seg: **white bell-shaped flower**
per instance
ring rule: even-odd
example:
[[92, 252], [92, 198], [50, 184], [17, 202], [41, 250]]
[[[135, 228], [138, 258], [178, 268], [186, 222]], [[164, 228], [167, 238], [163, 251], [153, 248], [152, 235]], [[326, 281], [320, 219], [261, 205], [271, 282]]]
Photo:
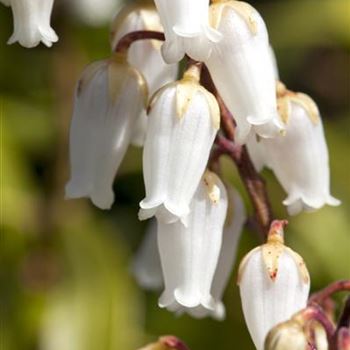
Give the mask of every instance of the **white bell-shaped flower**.
[[251, 149], [251, 153], [260, 154], [260, 158], [265, 158], [265, 165], [271, 168], [288, 195], [283, 203], [287, 208], [290, 215], [295, 215], [303, 210], [310, 211], [318, 209], [326, 204], [334, 206], [339, 205], [339, 201], [330, 195], [330, 176], [328, 151], [323, 129], [322, 121], [317, 107], [313, 100], [305, 94], [288, 91], [283, 84], [278, 83], [278, 101], [280, 116], [286, 128], [286, 135], [280, 135], [273, 139], [261, 139]]
[[222, 34], [222, 40], [215, 45], [209, 59], [205, 61], [215, 84], [222, 98], [235, 119], [237, 126], [235, 137], [236, 142], [244, 144], [252, 128], [260, 137], [274, 137], [283, 129], [283, 125], [278, 119], [275, 88], [274, 68], [272, 63], [267, 31], [264, 21], [256, 10], [247, 3], [231, 0], [233, 1], [216, 1], [210, 8], [210, 19], [212, 26]]
[[141, 201], [139, 217], [143, 220], [156, 215], [159, 220], [167, 223], [171, 223], [181, 219], [184, 223], [189, 212], [189, 206], [208, 161], [210, 150], [214, 141], [220, 122], [219, 108], [215, 98], [199, 84], [199, 72], [197, 67], [191, 66], [182, 80], [165, 86], [155, 95], [150, 104], [150, 111], [146, 138], [143, 156], [143, 170], [146, 193], [146, 197]]
[[203, 309], [214, 312], [219, 306], [211, 293], [211, 287], [218, 261], [222, 242], [222, 235], [227, 209], [227, 196], [225, 187], [218, 177], [213, 173], [206, 171], [201, 180], [191, 203], [191, 211], [188, 217], [188, 223], [187, 227], [180, 222], [166, 224], [158, 220], [158, 241], [165, 286], [165, 290], [159, 300], [159, 306], [175, 312], [188, 312], [195, 316], [197, 311], [201, 314]]
[[[142, 73], [147, 83], [150, 97], [163, 86], [176, 80], [178, 73], [178, 64], [166, 64], [163, 59], [160, 51], [161, 43], [156, 40], [140, 40], [132, 44], [128, 51], [128, 62]], [[114, 20], [111, 27], [111, 46], [113, 52], [119, 40], [127, 33], [140, 30], [163, 31], [158, 14], [154, 6], [142, 2], [125, 6], [117, 15]], [[147, 117], [144, 111], [140, 116], [135, 126], [133, 134], [132, 143], [137, 146], [142, 146], [144, 142], [147, 125]]]
[[11, 0], [10, 3], [13, 13], [14, 31], [12, 35], [9, 39], [8, 44], [14, 43], [18, 41], [22, 46], [29, 48], [35, 47], [42, 41], [47, 47], [51, 47], [53, 42], [57, 42], [58, 38], [55, 32], [50, 25], [51, 14], [54, 0]]
[[240, 289], [241, 300], [245, 319], [250, 334], [255, 345], [258, 350], [263, 350], [265, 338], [270, 329], [276, 325], [289, 319], [293, 314], [306, 307], [310, 285], [310, 280], [308, 272], [303, 259], [291, 249], [284, 245], [283, 232], [284, 221], [273, 221], [268, 237], [267, 243], [254, 249], [245, 256], [240, 264], [238, 282]]
[[71, 178], [66, 187], [66, 198], [90, 197], [93, 203], [102, 209], [109, 209], [114, 200], [112, 186], [116, 173], [129, 145], [134, 124], [144, 107], [147, 96], [147, 87], [142, 75], [135, 69], [127, 65], [125, 55], [117, 54], [110, 59], [97, 62], [87, 67], [81, 77], [76, 88], [74, 110], [71, 124], [70, 137], [70, 150]]
[[246, 219], [246, 213], [244, 203], [240, 195], [234, 188], [229, 185], [226, 185], [228, 196], [228, 209], [222, 240], [222, 245], [218, 263], [213, 282], [211, 290], [214, 299], [219, 302], [220, 308], [217, 309], [217, 313], [212, 316], [218, 319], [223, 319], [225, 316], [225, 308], [221, 300], [230, 277], [236, 259], [236, 255], [239, 241]]
[[189, 308], [181, 305], [176, 311], [177, 315], [186, 313], [196, 318], [202, 318], [210, 316], [217, 320], [223, 320], [226, 314], [225, 307], [222, 301], [222, 297], [231, 274], [235, 261], [238, 244], [246, 218], [246, 214], [244, 204], [238, 192], [230, 186], [226, 184], [226, 187], [228, 199], [228, 205], [227, 214], [222, 236], [222, 241], [218, 263], [215, 272], [211, 288], [211, 294], [215, 302], [215, 306], [214, 310], [200, 306], [193, 308]]
[[165, 61], [169, 63], [174, 63], [180, 61], [186, 53], [195, 60], [204, 61], [209, 55], [211, 51], [212, 43], [221, 40], [221, 35], [217, 31], [210, 27], [208, 21], [209, 13], [209, 0], [178, 0], [174, 1], [164, 0], [154, 0], [160, 16], [161, 21], [164, 28], [165, 42], [162, 47], [163, 56]]
[[157, 223], [154, 218], [149, 224], [145, 233], [144, 239], [143, 239], [137, 252], [134, 259], [132, 269], [134, 275], [138, 283], [143, 289], [148, 290], [158, 290], [162, 288], [163, 284], [163, 279], [157, 240]]

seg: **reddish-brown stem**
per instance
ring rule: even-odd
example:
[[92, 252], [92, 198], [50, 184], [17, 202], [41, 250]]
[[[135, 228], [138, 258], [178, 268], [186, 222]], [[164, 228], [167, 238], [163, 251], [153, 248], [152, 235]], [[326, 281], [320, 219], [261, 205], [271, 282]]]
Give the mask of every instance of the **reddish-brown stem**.
[[350, 326], [350, 297], [349, 295], [346, 301], [341, 315], [338, 322], [337, 329], [338, 330], [343, 327], [349, 328]]
[[[299, 318], [301, 317], [304, 322], [310, 321], [312, 320], [316, 321], [323, 326], [324, 329], [327, 335], [327, 339], [329, 344], [331, 345], [333, 341], [333, 337], [335, 332], [334, 326], [332, 323], [324, 313], [322, 309], [316, 304], [314, 304], [309, 306], [305, 309], [300, 312], [297, 317]], [[330, 348], [332, 350], [336, 350], [331, 347]]]
[[141, 30], [139, 31], [134, 31], [127, 34], [122, 37], [119, 41], [115, 49], [115, 52], [121, 53], [122, 52], [126, 52], [129, 48], [133, 42], [141, 40], [151, 39], [155, 40], [164, 41], [165, 39], [164, 33], [156, 31]]
[[337, 281], [331, 284], [322, 290], [318, 292], [313, 294], [309, 299], [309, 304], [316, 303], [320, 305], [322, 305], [325, 300], [332, 296], [334, 293], [342, 291], [350, 291], [350, 280], [340, 280], [342, 281]]
[[230, 156], [236, 165], [242, 180], [246, 188], [254, 208], [256, 220], [259, 226], [260, 231], [264, 234], [265, 238], [267, 236], [272, 220], [272, 212], [266, 188], [265, 182], [255, 169], [250, 158], [247, 150], [245, 146], [240, 146], [235, 144], [222, 135], [218, 135], [215, 142], [216, 144], [222, 152]]
[[255, 169], [245, 146], [236, 145], [234, 142], [235, 124], [234, 119], [217, 90], [208, 70], [205, 65], [202, 70], [201, 83], [209, 91], [214, 94], [219, 104], [221, 116], [221, 129], [224, 135], [218, 135], [215, 142], [218, 147], [219, 151], [216, 151], [214, 159], [216, 159], [218, 152], [222, 154], [228, 154], [237, 166], [241, 178], [245, 186], [253, 205], [255, 213], [255, 218], [261, 233], [266, 237], [269, 230], [272, 219], [272, 212], [270, 202], [267, 194], [265, 182]]

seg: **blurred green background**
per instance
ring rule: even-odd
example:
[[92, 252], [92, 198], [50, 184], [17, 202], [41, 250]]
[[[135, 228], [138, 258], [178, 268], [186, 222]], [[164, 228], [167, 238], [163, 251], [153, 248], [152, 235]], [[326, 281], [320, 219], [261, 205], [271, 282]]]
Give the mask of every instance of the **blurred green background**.
[[[89, 18], [79, 16], [79, 10], [70, 11], [71, 1], [56, 1], [52, 23], [61, 40], [50, 49], [42, 46], [29, 50], [17, 45], [7, 46], [6, 42], [12, 31], [12, 18], [10, 9], [0, 5], [0, 96], [1, 142], [1, 258], [0, 266], [1, 344], [3, 350], [133, 350], [163, 334], [174, 334], [183, 339], [192, 350], [227, 349], [254, 349], [244, 324], [235, 280], [237, 265], [225, 295], [227, 318], [224, 322], [192, 319], [186, 316], [179, 318], [157, 307], [158, 293], [141, 291], [130, 273], [130, 264], [147, 225], [137, 220], [138, 203], [143, 197], [141, 149], [131, 148], [118, 174], [115, 188], [116, 202], [111, 211], [104, 212], [94, 207], [86, 200], [64, 201], [64, 185], [68, 178], [67, 140], [75, 81], [87, 63], [109, 56], [109, 22], [89, 23]], [[279, 64], [281, 79], [293, 90], [307, 92], [317, 101], [323, 115], [330, 153], [332, 173], [332, 193], [344, 202], [338, 209], [328, 207], [312, 214], [304, 214], [291, 218], [286, 236], [287, 244], [305, 258], [312, 277], [312, 289], [316, 290], [337, 279], [350, 278], [350, 162], [349, 59], [350, 37], [350, 4], [348, 0], [282, 0], [278, 1], [257, 1], [253, 3], [265, 18]], [[284, 193], [269, 172], [265, 172], [276, 218], [285, 218], [287, 214], [281, 204]], [[255, 233], [245, 229], [239, 249], [239, 258], [259, 243]], [[238, 187], [248, 201], [234, 167], [225, 159], [225, 177]]]

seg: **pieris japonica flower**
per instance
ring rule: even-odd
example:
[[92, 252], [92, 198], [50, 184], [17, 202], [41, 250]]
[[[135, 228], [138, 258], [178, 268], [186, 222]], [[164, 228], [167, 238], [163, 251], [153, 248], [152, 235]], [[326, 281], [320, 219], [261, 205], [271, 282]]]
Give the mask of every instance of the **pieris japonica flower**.
[[[176, 80], [178, 72], [178, 64], [166, 64], [163, 59], [160, 50], [161, 45], [159, 41], [155, 40], [141, 40], [132, 44], [128, 51], [128, 62], [142, 73], [147, 83], [150, 97], [163, 86]], [[119, 40], [126, 34], [135, 31], [142, 30], [163, 31], [158, 14], [153, 5], [140, 2], [125, 7], [118, 13], [113, 22], [111, 28], [111, 47], [113, 52]], [[143, 112], [135, 126], [133, 134], [132, 143], [138, 146], [142, 146], [144, 142], [147, 124], [147, 119], [146, 112]]]
[[146, 84], [141, 74], [126, 63], [126, 57], [121, 54], [117, 54], [107, 60], [99, 61], [87, 67], [83, 73], [76, 88], [74, 108], [70, 133], [70, 150], [71, 178], [66, 187], [66, 198], [90, 197], [93, 203], [102, 209], [109, 209], [114, 200], [112, 185], [117, 170], [127, 150], [131, 137], [132, 127], [144, 107], [147, 96]]
[[50, 25], [50, 20], [53, 4], [53, 0], [12, 0], [8, 1], [4, 1], [6, 5], [10, 4], [13, 12], [14, 31], [8, 42], [9, 45], [18, 41], [22, 46], [29, 48], [35, 47], [42, 41], [47, 47], [51, 47], [53, 42], [59, 41], [55, 32]]
[[265, 347], [260, 349], [269, 350], [304, 350], [308, 349], [308, 339], [302, 324], [294, 320], [289, 320], [274, 327], [269, 333], [266, 339], [265, 343]]
[[223, 320], [225, 317], [225, 307], [222, 301], [222, 297], [234, 265], [239, 240], [246, 218], [245, 208], [241, 198], [237, 191], [230, 186], [226, 184], [226, 187], [228, 199], [228, 206], [226, 219], [222, 235], [222, 241], [218, 263], [215, 272], [211, 288], [211, 294], [214, 300], [215, 304], [214, 310], [203, 307], [189, 308], [182, 306], [176, 310], [177, 314], [187, 313], [197, 318], [202, 318], [210, 316], [217, 320]]
[[139, 349], [137, 350], [189, 350], [189, 349], [186, 344], [176, 337], [174, 336], [163, 336], [158, 339], [158, 341], [147, 345], [146, 346]]
[[180, 61], [186, 53], [195, 60], [204, 61], [210, 54], [212, 43], [220, 40], [221, 36], [218, 32], [210, 27], [208, 21], [209, 0], [178, 0], [174, 1], [164, 0], [155, 0], [155, 2], [164, 30], [166, 40], [162, 47], [162, 51], [164, 59], [167, 63], [174, 63]]
[[312, 315], [317, 309], [312, 310], [308, 308], [306, 308], [295, 314], [290, 319], [275, 326], [270, 330], [265, 340], [265, 350], [305, 350], [309, 349], [328, 350], [329, 346], [326, 332], [322, 325], [318, 321], [314, 319]]
[[332, 206], [339, 205], [339, 201], [330, 195], [330, 176], [328, 150], [325, 139], [322, 122], [317, 106], [311, 98], [305, 94], [288, 91], [283, 84], [278, 83], [278, 102], [280, 117], [285, 125], [286, 135], [280, 135], [273, 139], [252, 140], [249, 146], [251, 154], [256, 154], [253, 159], [259, 169], [261, 165], [261, 161], [264, 157], [265, 165], [271, 168], [288, 195], [283, 203], [287, 208], [290, 215], [294, 215], [303, 210], [316, 210], [327, 204]]
[[245, 256], [240, 264], [238, 281], [245, 320], [251, 336], [255, 345], [258, 350], [264, 349], [264, 341], [266, 336], [270, 329], [279, 323], [288, 320], [292, 315], [306, 306], [310, 285], [310, 280], [308, 272], [303, 259], [296, 253], [284, 245], [283, 232], [283, 228], [284, 222], [278, 221], [274, 221], [271, 226], [267, 241], [267, 243], [254, 249]]
[[222, 98], [237, 122], [235, 140], [239, 143], [244, 144], [252, 128], [260, 137], [275, 137], [283, 128], [283, 124], [279, 121], [276, 102], [274, 69], [271, 60], [271, 55], [265, 23], [257, 11], [247, 3], [231, 0], [233, 1], [215, 1], [210, 8], [210, 18], [212, 26], [222, 34], [222, 40], [215, 45], [209, 59], [205, 61], [215, 84]]
[[226, 184], [226, 186], [228, 197], [228, 207], [226, 220], [223, 232], [221, 249], [218, 263], [213, 280], [211, 291], [213, 297], [217, 302], [218, 307], [213, 316], [218, 319], [223, 319], [225, 316], [225, 308], [221, 300], [232, 271], [235, 261], [239, 241], [246, 218], [245, 206], [238, 192], [229, 185]]
[[211, 293], [211, 288], [219, 257], [222, 241], [222, 235], [227, 209], [227, 196], [225, 187], [218, 177], [213, 173], [206, 171], [201, 180], [191, 203], [191, 209], [188, 219], [187, 227], [180, 222], [166, 224], [158, 220], [158, 242], [165, 285], [165, 289], [159, 300], [159, 306], [166, 308], [171, 311], [187, 312], [194, 316], [202, 317], [203, 310], [209, 310], [213, 312], [220, 306]]
[[150, 290], [157, 290], [162, 288], [163, 284], [163, 279], [157, 241], [157, 223], [155, 219], [150, 221], [150, 223], [145, 233], [144, 239], [143, 239], [134, 259], [132, 270], [135, 277], [138, 283], [143, 289]]
[[146, 196], [140, 203], [139, 219], [143, 220], [156, 215], [159, 221], [170, 223], [180, 220], [185, 222], [189, 211], [189, 206], [208, 161], [210, 151], [220, 123], [219, 107], [213, 95], [203, 88], [199, 83], [199, 74], [198, 67], [191, 66], [186, 72], [182, 80], [166, 85], [156, 94], [150, 103], [150, 111], [146, 138], [143, 155], [143, 170], [146, 192]]

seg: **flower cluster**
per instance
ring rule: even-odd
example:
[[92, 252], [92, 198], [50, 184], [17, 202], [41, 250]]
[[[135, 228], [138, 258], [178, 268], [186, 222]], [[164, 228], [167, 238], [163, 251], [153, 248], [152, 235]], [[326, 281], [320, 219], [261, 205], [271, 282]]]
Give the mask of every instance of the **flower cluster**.
[[[318, 108], [308, 95], [290, 92], [278, 79], [278, 71], [265, 24], [258, 12], [247, 3], [232, 0], [202, 1], [172, 1], [156, 0], [154, 6], [147, 2], [137, 2], [119, 12], [113, 21], [111, 29], [111, 58], [91, 64], [83, 73], [77, 85], [70, 137], [71, 178], [66, 187], [66, 198], [89, 197], [94, 204], [102, 209], [110, 208], [114, 200], [112, 185], [119, 166], [130, 144], [143, 147], [143, 172], [146, 196], [140, 203], [139, 220], [154, 218], [133, 265], [134, 274], [141, 285], [149, 289], [165, 288], [159, 299], [159, 306], [179, 315], [186, 313], [198, 318], [209, 316], [219, 319], [226, 317], [222, 298], [234, 264], [239, 238], [246, 219], [244, 204], [239, 194], [230, 184], [224, 183], [213, 169], [217, 169], [216, 151], [223, 151], [215, 140], [223, 135], [228, 122], [232, 124], [234, 138], [225, 140], [233, 153], [246, 145], [257, 172], [267, 166], [273, 171], [288, 195], [283, 203], [291, 214], [318, 209], [325, 204], [338, 205], [339, 201], [330, 196], [328, 153]], [[241, 262], [238, 280], [245, 319], [256, 348], [263, 349], [266, 336], [271, 328], [284, 321], [306, 306], [310, 285], [310, 278], [302, 258], [284, 244], [283, 233], [284, 221], [273, 221], [266, 243], [250, 252]], [[179, 61], [186, 55], [191, 58], [179, 80]], [[211, 88], [202, 78], [206, 71], [216, 88]], [[223, 118], [222, 109], [225, 105], [233, 118]], [[161, 45], [159, 35], [164, 29], [165, 42]]]
[[[111, 57], [91, 64], [84, 71], [77, 84], [70, 133], [70, 152], [71, 176], [66, 188], [66, 198], [88, 197], [100, 209], [109, 209], [114, 202], [113, 183], [119, 167], [130, 144], [143, 147], [143, 172], [146, 196], [140, 201], [139, 220], [153, 220], [132, 268], [141, 286], [152, 289], [165, 288], [159, 299], [159, 306], [177, 314], [187, 313], [197, 318], [209, 316], [219, 319], [226, 317], [222, 298], [234, 264], [238, 243], [246, 218], [245, 207], [239, 194], [232, 186], [220, 179], [219, 156], [224, 153], [233, 155], [234, 159], [247, 149], [257, 172], [266, 167], [271, 169], [288, 195], [283, 203], [291, 215], [318, 209], [327, 204], [335, 206], [340, 202], [331, 196], [328, 152], [319, 111], [314, 101], [305, 94], [290, 91], [278, 80], [278, 71], [264, 20], [252, 6], [244, 2], [230, 0], [156, 0], [155, 4], [145, 1], [138, 1], [120, 11], [114, 19], [111, 28]], [[310, 278], [303, 259], [284, 244], [283, 230], [286, 221], [272, 221], [268, 217], [266, 227], [270, 227], [266, 243], [252, 250], [240, 263], [238, 280], [244, 317], [257, 350], [264, 349], [265, 338], [271, 329], [306, 307], [310, 285]], [[13, 9], [15, 31], [9, 42], [19, 41], [23, 46], [32, 47], [41, 41], [48, 46], [58, 38], [49, 25], [53, 0], [10, 0], [4, 2]], [[273, 349], [286, 349], [288, 342], [282, 326], [270, 334], [267, 341]], [[179, 75], [179, 63], [186, 56], [187, 68]], [[259, 195], [248, 186], [251, 197]], [[260, 200], [261, 205], [268, 212], [268, 204]], [[293, 333], [301, 330], [293, 324]], [[227, 136], [228, 127], [234, 131]], [[154, 39], [165, 39], [163, 44]], [[224, 143], [217, 141], [224, 136]]]

